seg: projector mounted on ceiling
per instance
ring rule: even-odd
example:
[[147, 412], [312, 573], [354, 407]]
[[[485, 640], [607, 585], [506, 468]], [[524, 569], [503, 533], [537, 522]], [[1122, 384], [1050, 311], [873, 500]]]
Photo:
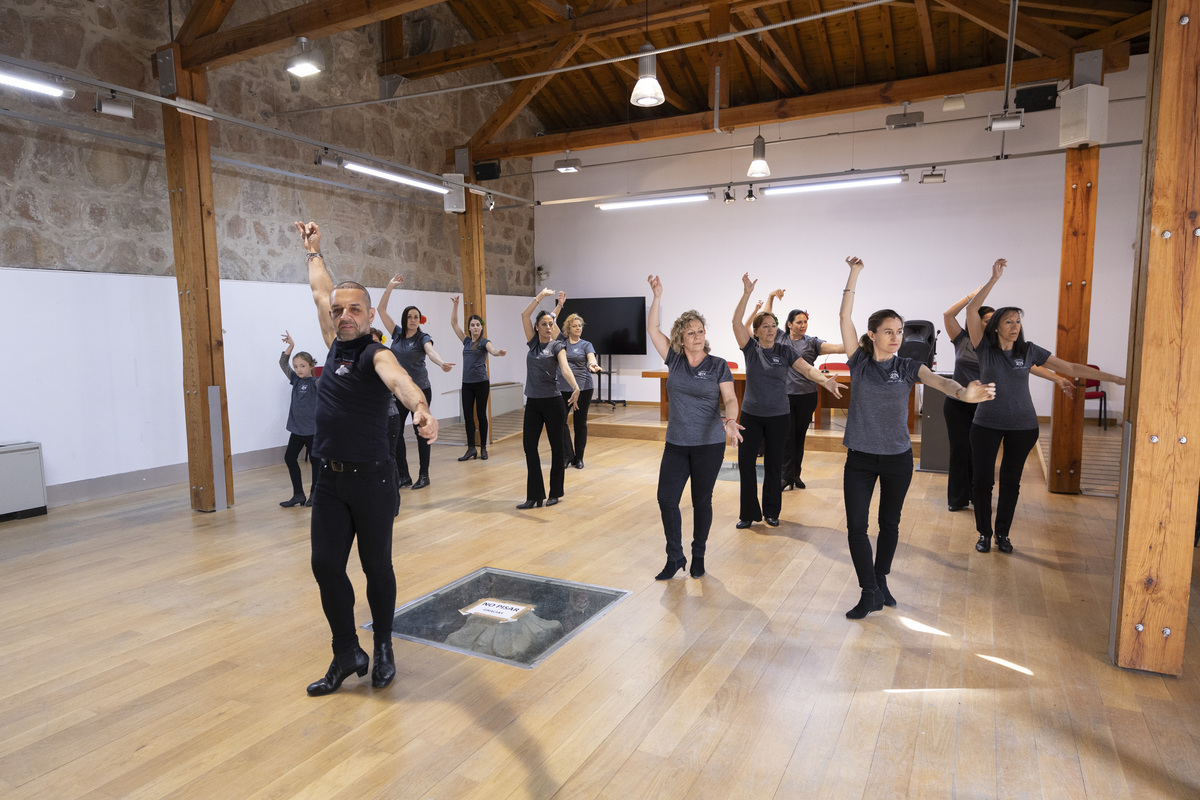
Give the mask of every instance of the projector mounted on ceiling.
[[902, 104], [903, 109], [903, 113], [899, 115], [890, 115], [885, 118], [885, 125], [888, 130], [893, 130], [919, 127], [924, 124], [924, 116], [923, 112], [915, 112], [912, 114], [908, 114], [907, 109], [909, 102], [905, 100]]

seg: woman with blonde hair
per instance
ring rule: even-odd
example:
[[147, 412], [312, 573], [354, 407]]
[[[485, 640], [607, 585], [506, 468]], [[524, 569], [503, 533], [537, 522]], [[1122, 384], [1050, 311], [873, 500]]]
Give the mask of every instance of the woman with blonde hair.
[[[565, 465], [570, 465], [580, 469], [584, 468], [583, 457], [587, 439], [587, 422], [588, 410], [593, 392], [592, 374], [601, 371], [593, 344], [581, 338], [585, 320], [580, 315], [572, 313], [562, 322], [560, 338], [564, 341], [564, 351], [579, 390], [579, 398], [573, 414], [574, 440], [572, 444], [571, 431], [564, 422], [563, 445]], [[557, 383], [565, 403], [571, 392], [571, 385], [560, 371]]]

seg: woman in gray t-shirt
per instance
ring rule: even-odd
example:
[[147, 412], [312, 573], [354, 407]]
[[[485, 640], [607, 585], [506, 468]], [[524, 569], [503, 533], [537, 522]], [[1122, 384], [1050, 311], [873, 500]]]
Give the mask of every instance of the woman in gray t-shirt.
[[[463, 369], [461, 399], [466, 433], [467, 451], [458, 461], [466, 461], [478, 457], [487, 460], [488, 426], [488, 415], [487, 410], [490, 386], [487, 364], [488, 354], [500, 357], [506, 356], [506, 350], [498, 349], [483, 335], [484, 321], [480, 315], [472, 314], [467, 321], [468, 333], [464, 333], [458, 322], [459, 312], [459, 296], [452, 298], [451, 325], [456, 337], [463, 342]], [[480, 447], [478, 452], [475, 445], [476, 419], [478, 419]]]
[[[978, 403], [991, 399], [993, 390], [975, 380], [966, 387], [934, 373], [922, 363], [897, 355], [904, 336], [904, 320], [893, 309], [878, 310], [869, 317], [867, 333], [859, 339], [852, 317], [854, 294], [863, 262], [854, 256], [846, 258], [850, 270], [840, 309], [839, 321], [851, 376], [851, 395], [844, 441], [847, 451], [843, 487], [848, 533], [848, 543], [861, 591], [860, 602], [846, 613], [847, 618], [860, 619], [886, 605], [896, 606], [886, 581], [896, 549], [902, 507], [912, 477], [913, 457], [907, 422], [908, 397], [918, 381], [965, 402]], [[877, 550], [874, 556], [868, 534], [870, 505], [876, 482], [880, 485]]]
[[679, 506], [684, 486], [690, 481], [693, 512], [692, 564], [689, 572], [695, 579], [705, 575], [704, 557], [712, 518], [712, 494], [726, 447], [741, 441], [738, 408], [732, 374], [725, 359], [711, 355], [706, 335], [704, 318], [694, 310], [685, 311], [673, 324], [669, 339], [660, 329], [662, 282], [657, 276], [649, 276], [653, 298], [648, 312], [647, 329], [650, 340], [668, 367], [667, 389], [669, 417], [658, 481], [658, 501], [666, 541], [667, 563], [654, 579], [667, 581], [687, 564], [682, 547], [682, 520]]
[[[1008, 266], [1004, 259], [999, 259], [992, 265], [992, 276], [968, 303], [966, 315], [971, 342], [975, 349], [982, 378], [996, 385], [996, 402], [976, 412], [970, 434], [973, 478], [972, 493], [978, 538], [976, 550], [982, 553], [990, 552], [991, 540], [995, 534], [997, 549], [1004, 553], [1013, 552], [1009, 534], [1015, 511], [1024, 464], [1038, 437], [1038, 420], [1028, 388], [1030, 368], [1045, 366], [1057, 373], [1075, 378], [1108, 381], [1124, 386], [1124, 379], [1081, 364], [1066, 361], [1024, 338], [1021, 308], [1004, 307], [997, 310], [985, 326], [977, 311]], [[999, 491], [994, 527], [991, 512], [996, 460], [1001, 444], [1004, 451], [999, 470]]]

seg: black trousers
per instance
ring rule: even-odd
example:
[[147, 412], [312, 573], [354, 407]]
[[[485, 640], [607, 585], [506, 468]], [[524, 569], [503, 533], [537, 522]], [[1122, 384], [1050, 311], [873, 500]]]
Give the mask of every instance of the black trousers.
[[966, 507], [971, 499], [973, 490], [973, 470], [971, 440], [971, 428], [977, 404], [961, 402], [951, 397], [945, 397], [943, 411], [948, 435], [949, 453], [947, 488], [947, 505], [955, 507]]
[[677, 562], [684, 558], [682, 546], [682, 517], [679, 505], [685, 484], [691, 481], [691, 497], [693, 518], [692, 559], [704, 557], [713, 515], [712, 506], [712, 494], [723, 460], [725, 443], [696, 446], [683, 446], [666, 443], [660, 465], [657, 498], [666, 539], [666, 550], [668, 561]]
[[565, 425], [566, 411], [561, 395], [543, 398], [526, 398], [523, 422], [523, 446], [527, 464], [527, 481], [526, 500], [542, 500], [547, 496], [542, 474], [538, 446], [543, 426], [551, 448], [550, 497], [561, 497], [564, 493], [563, 429]]
[[807, 432], [812, 421], [818, 398], [817, 391], [808, 394], [788, 395], [790, 408], [788, 430], [783, 451], [782, 470], [782, 484], [793, 484], [800, 478]]
[[288, 469], [293, 489], [293, 495], [304, 495], [301, 472], [298, 461], [298, 456], [302, 450], [307, 450], [310, 462], [312, 482], [309, 493], [311, 494], [314, 490], [321, 463], [320, 459], [312, 457], [312, 450], [313, 436], [301, 436], [294, 433], [290, 435], [284, 458], [285, 463]]
[[[588, 411], [594, 389], [580, 390], [576, 409], [573, 413], [574, 443], [572, 443], [571, 432], [564, 418], [563, 441], [564, 458], [568, 462], [573, 462], [577, 459], [582, 460], [587, 441], [587, 423]], [[564, 407], [569, 401], [571, 392], [563, 392]]]
[[476, 416], [478, 419], [479, 441], [482, 446], [486, 448], [488, 441], [488, 419], [487, 408], [490, 391], [490, 381], [480, 381], [482, 382], [463, 383], [461, 389], [461, 400], [468, 448], [476, 448]]
[[375, 643], [390, 641], [396, 594], [396, 583], [392, 563], [392, 531], [396, 486], [393, 472], [388, 463], [371, 472], [336, 472], [325, 462], [315, 492], [311, 522], [311, 566], [319, 587], [322, 606], [331, 630], [333, 653], [340, 654], [352, 653], [358, 642], [354, 618], [354, 590], [346, 571], [351, 546], [357, 537], [359, 558], [367, 585], [367, 597], [372, 616]]
[[[913, 456], [911, 450], [897, 455], [878, 455], [849, 450], [845, 464], [843, 487], [848, 533], [848, 545], [860, 587], [865, 590], [877, 588], [876, 575], [888, 575], [898, 543], [898, 532], [902, 508], [913, 475]], [[878, 516], [877, 552], [873, 556], [868, 532], [870, 506], [876, 481], [881, 489]]]
[[1008, 536], [1015, 513], [1020, 489], [1020, 481], [1025, 462], [1039, 435], [1039, 429], [1004, 431], [973, 425], [970, 434], [973, 463], [973, 498], [977, 533], [993, 536], [992, 512], [992, 500], [997, 452], [1003, 443], [1004, 450], [999, 471], [999, 492], [995, 517], [994, 532], [995, 536]]
[[[743, 440], [738, 447], [738, 463], [741, 487], [739, 516], [741, 520], [758, 521], [765, 517], [778, 519], [781, 511], [782, 500], [781, 461], [790, 415], [786, 414], [776, 416], [764, 417], [742, 412], [741, 419]], [[756, 465], [760, 444], [763, 449], [764, 473], [761, 509], [759, 504]]]
[[[417, 428], [414, 423], [413, 429], [416, 436], [419, 461], [419, 475], [428, 475], [430, 456], [430, 443], [417, 432]], [[399, 435], [396, 441], [395, 448], [395, 462], [402, 478], [411, 478], [406, 455], [406, 445], [404, 435]], [[411, 413], [397, 398], [396, 402], [399, 413], [401, 431]], [[423, 392], [428, 404], [431, 403], [432, 388], [424, 388]]]

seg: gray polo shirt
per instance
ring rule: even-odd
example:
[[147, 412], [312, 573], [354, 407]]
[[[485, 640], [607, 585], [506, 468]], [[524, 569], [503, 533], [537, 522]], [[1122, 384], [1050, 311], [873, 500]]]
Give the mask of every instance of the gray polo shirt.
[[860, 346], [850, 358], [848, 364], [851, 380], [851, 398], [843, 444], [850, 449], [876, 455], [898, 455], [911, 450], [911, 441], [907, 425], [909, 395], [913, 387], [919, 380], [918, 375], [922, 362], [897, 356], [881, 362], [874, 359], [872, 354]]
[[956, 359], [952, 378], [961, 385], [965, 386], [971, 382], [980, 379], [979, 361], [967, 330], [962, 329], [959, 334], [951, 341], [955, 349]]
[[[561, 336], [568, 362], [581, 391], [593, 388], [592, 374], [587, 368], [587, 357], [589, 353], [595, 355], [594, 347], [590, 342], [581, 339], [573, 345], [566, 336]], [[563, 392], [569, 392], [573, 391], [565, 376], [558, 375], [558, 391]]]
[[995, 398], [991, 401], [980, 404], [974, 418], [974, 424], [994, 430], [1030, 430], [1038, 428], [1038, 420], [1028, 387], [1030, 368], [1035, 365], [1042, 366], [1052, 354], [1047, 350], [1029, 341], [1024, 357], [1017, 357], [1012, 349], [1006, 351], [996, 348], [985, 338], [981, 339], [976, 349], [982, 382], [995, 384], [996, 390]]
[[746, 386], [742, 412], [764, 417], [785, 415], [789, 413], [790, 407], [787, 399], [786, 376], [791, 370], [790, 366], [797, 358], [792, 348], [776, 339], [771, 348], [762, 348], [756, 339], [751, 338], [742, 349], [746, 359]]
[[486, 337], [481, 337], [478, 342], [473, 345], [471, 338], [468, 336], [463, 339], [463, 353], [462, 357], [463, 369], [462, 383], [475, 383], [488, 381], [486, 361], [488, 353], [486, 348], [489, 341]]
[[390, 348], [395, 355], [401, 367], [404, 368], [416, 385], [422, 389], [430, 389], [431, 385], [426, 364], [426, 354], [423, 345], [434, 342], [429, 334], [420, 331], [412, 337], [408, 338], [402, 337], [403, 330], [396, 325], [393, 329], [393, 338]]
[[558, 363], [557, 355], [564, 347], [563, 341], [558, 339], [542, 344], [536, 334], [527, 343], [528, 348], [527, 359], [527, 377], [524, 394], [530, 398], [560, 397], [556, 382]]
[[[799, 340], [794, 340], [788, 335], [783, 335], [781, 341], [793, 349], [796, 355], [811, 365], [815, 365], [815, 359], [820, 353], [820, 348], [826, 342], [816, 337], [805, 335]], [[787, 373], [786, 381], [787, 395], [798, 395], [811, 394], [818, 391], [818, 386], [796, 370], [792, 369]]]
[[667, 386], [669, 413], [666, 442], [679, 446], [696, 446], [717, 444], [725, 441], [724, 427], [720, 419], [720, 384], [726, 382], [732, 383], [733, 377], [726, 360], [709, 354], [694, 369], [684, 354], [669, 350], [665, 361], [668, 371]]

